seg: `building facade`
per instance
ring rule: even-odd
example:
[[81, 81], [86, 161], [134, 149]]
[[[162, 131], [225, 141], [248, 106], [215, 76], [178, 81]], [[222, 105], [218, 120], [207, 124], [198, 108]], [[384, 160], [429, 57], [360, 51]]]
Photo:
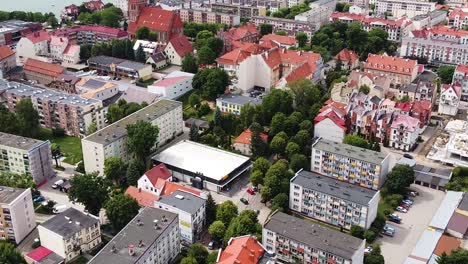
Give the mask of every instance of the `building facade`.
[[159, 132], [157, 146], [160, 146], [168, 142], [181, 133], [183, 128], [182, 109], [182, 104], [179, 102], [162, 99], [112, 124], [90, 135], [82, 140], [82, 145], [83, 149], [91, 150], [84, 152], [84, 162], [87, 173], [96, 172], [103, 173], [105, 159], [109, 157], [119, 157], [123, 160], [128, 160], [129, 156], [127, 144], [127, 136], [126, 125], [133, 124], [140, 120], [146, 120], [150, 122], [154, 125], [158, 126]]
[[0, 240], [5, 240], [13, 243], [18, 244], [31, 232], [35, 229], [36, 225], [34, 208], [32, 200], [32, 194], [30, 189], [23, 189], [0, 186]]
[[173, 71], [162, 79], [155, 82], [151, 85], [147, 87], [149, 92], [158, 94], [167, 99], [175, 100], [176, 99], [193, 89], [192, 85], [192, 81], [195, 74], [179, 71]]
[[216, 107], [220, 109], [221, 112], [226, 113], [230, 113], [235, 115], [240, 116], [241, 112], [243, 106], [249, 104], [252, 106], [260, 105], [262, 102], [262, 100], [258, 98], [254, 98], [246, 96], [233, 94], [225, 94], [216, 99]]
[[441, 114], [445, 115], [454, 116], [457, 114], [459, 105], [460, 103], [462, 87], [457, 83], [453, 84], [443, 84], [442, 87], [440, 96], [439, 101], [439, 105], [438, 112]]
[[17, 44], [16, 49], [18, 60], [18, 65], [23, 65], [25, 61], [29, 58], [34, 58], [39, 57], [48, 56], [50, 52], [49, 49], [49, 45], [51, 38], [50, 34], [45, 31], [37, 31], [29, 34], [21, 38]]
[[182, 22], [209, 23], [219, 23], [226, 24], [229, 28], [232, 27], [240, 25], [240, 15], [234, 15], [223, 13], [219, 13], [207, 11], [190, 9], [180, 9], [179, 12]]
[[66, 38], [70, 43], [79, 45], [84, 44], [108, 43], [115, 39], [123, 40], [129, 38], [129, 34], [125, 31], [121, 29], [102, 26], [94, 25], [79, 25], [55, 30], [53, 33], [54, 36], [59, 37]]
[[57, 80], [60, 75], [65, 71], [65, 68], [57, 64], [53, 64], [30, 58], [28, 58], [25, 62], [23, 67], [24, 71], [25, 78], [28, 80], [32, 80], [36, 81], [41, 84], [48, 85]]
[[378, 152], [357, 147], [341, 143], [334, 142], [322, 139], [317, 139], [312, 145], [311, 167], [312, 171], [316, 172], [323, 175], [371, 189], [378, 190], [384, 184], [389, 168], [389, 156]]
[[178, 36], [172, 38], [164, 49], [164, 53], [165, 53], [169, 62], [170, 63], [176, 65], [182, 65], [183, 58], [189, 53], [193, 52], [193, 48], [191, 44], [185, 36]]
[[468, 99], [468, 65], [457, 65], [453, 76], [452, 83], [457, 83], [461, 85], [462, 87], [461, 96], [461, 100], [467, 101]]
[[384, 14], [386, 13], [399, 18], [405, 16], [412, 17], [430, 12], [436, 10], [436, 2], [422, 1], [418, 1], [388, 0], [378, 0], [375, 4], [375, 12], [379, 14]]
[[143, 63], [106, 56], [96, 56], [88, 59], [88, 65], [90, 69], [96, 70], [101, 73], [104, 73], [116, 76], [120, 76], [126, 78], [130, 78], [147, 80], [151, 78], [152, 70], [152, 66]]
[[7, 46], [0, 46], [0, 71], [3, 75], [7, 74], [10, 70], [16, 67], [16, 59], [15, 52], [12, 50]]
[[301, 32], [306, 33], [309, 39], [310, 39], [315, 31], [318, 29], [316, 28], [308, 22], [288, 19], [271, 17], [261, 16], [256, 16], [256, 15], [251, 18], [251, 20], [257, 28], [262, 24], [272, 24], [274, 32], [279, 31], [286, 31], [290, 35], [295, 35], [296, 32]]
[[468, 8], [463, 8], [465, 9], [459, 8], [461, 9], [456, 9], [451, 12], [450, 13], [448, 17], [448, 26], [452, 27], [453, 28], [461, 30], [465, 29], [468, 25]]
[[420, 123], [418, 119], [404, 114], [399, 114], [394, 117], [391, 126], [389, 141], [389, 144], [391, 147], [405, 151], [409, 151], [413, 150], [416, 145], [419, 135], [420, 127]]
[[411, 83], [412, 81], [416, 79], [418, 72], [418, 64], [416, 60], [405, 59], [391, 56], [381, 55], [369, 54], [364, 67], [366, 72], [369, 72], [378, 75], [382, 74], [386, 76], [391, 80], [391, 84], [397, 86]]

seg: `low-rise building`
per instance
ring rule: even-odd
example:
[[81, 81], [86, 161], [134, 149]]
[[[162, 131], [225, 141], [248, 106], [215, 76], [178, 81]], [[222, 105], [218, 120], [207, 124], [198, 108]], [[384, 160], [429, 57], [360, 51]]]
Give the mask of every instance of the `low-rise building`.
[[137, 183], [138, 188], [145, 190], [159, 196], [163, 195], [162, 194], [164, 185], [166, 181], [172, 181], [172, 175], [163, 162], [160, 164], [155, 166], [143, 174], [140, 178]]
[[180, 17], [183, 22], [207, 23], [219, 23], [227, 25], [229, 28], [240, 25], [240, 16], [238, 15], [224, 13], [220, 13], [202, 10], [186, 9], [180, 9], [179, 11]]
[[62, 56], [62, 64], [65, 65], [71, 65], [78, 64], [80, 61], [80, 46], [78, 45], [68, 45], [64, 52]]
[[461, 100], [468, 101], [468, 65], [457, 65], [453, 76], [452, 83], [457, 83], [461, 85], [462, 87], [461, 96]]
[[103, 173], [105, 159], [109, 157], [119, 157], [126, 161], [129, 157], [127, 143], [127, 133], [126, 126], [135, 123], [140, 120], [145, 120], [150, 122], [154, 125], [158, 125], [159, 131], [157, 146], [163, 145], [182, 132], [183, 127], [182, 112], [182, 103], [179, 102], [162, 99], [118, 121], [99, 130], [83, 139], [82, 140], [82, 148], [89, 150], [84, 152], [83, 158], [86, 171], [87, 173], [96, 172]]
[[133, 47], [133, 50], [135, 54], [137, 53], [139, 48], [141, 47], [146, 56], [146, 58], [149, 58], [150, 56], [158, 51], [158, 49], [162, 49], [161, 48], [158, 42], [154, 41], [142, 40], [136, 40]]
[[153, 68], [153, 70], [159, 70], [168, 66], [168, 59], [166, 54], [162, 51], [156, 51], [156, 52], [148, 57], [146, 61], [147, 64], [151, 64]]
[[0, 73], [3, 76], [16, 66], [16, 60], [15, 51], [14, 51], [7, 46], [0, 46]]
[[216, 262], [218, 264], [226, 264], [239, 263], [246, 264], [269, 263], [266, 256], [264, 258], [266, 251], [262, 244], [258, 241], [256, 237], [251, 235], [245, 235], [243, 236], [230, 238], [225, 249], [220, 248], [218, 254]]
[[192, 81], [195, 74], [179, 71], [173, 71], [161, 79], [155, 82], [151, 85], [147, 87], [148, 91], [159, 95], [164, 98], [174, 100], [180, 97], [193, 89], [192, 85]]
[[191, 193], [178, 190], [169, 195], [161, 197], [155, 201], [154, 207], [177, 214], [179, 219], [179, 228], [181, 240], [186, 243], [191, 244], [200, 239], [205, 225], [206, 217], [206, 200]]
[[363, 263], [364, 253], [365, 241], [335, 230], [280, 212], [274, 212], [266, 221], [263, 227], [262, 236], [262, 243], [266, 250], [276, 253], [277, 260], [286, 263], [292, 263], [296, 261], [303, 264], [310, 263], [316, 263], [359, 264]]
[[415, 179], [414, 183], [423, 186], [438, 190], [445, 191], [445, 186], [450, 180], [452, 176], [452, 170], [444, 168], [435, 168], [417, 164], [414, 167], [414, 173]]
[[259, 44], [261, 45], [265, 42], [271, 41], [275, 43], [278, 46], [289, 49], [289, 48], [293, 47], [297, 47], [297, 45], [298, 41], [293, 37], [274, 34], [268, 34], [261, 37]]
[[86, 214], [73, 208], [70, 208], [65, 211], [51, 218], [38, 226], [39, 237], [41, 242], [41, 245], [51, 250], [68, 261], [74, 259], [83, 253], [88, 252], [100, 245], [102, 241], [101, 236], [100, 223], [98, 218], [87, 213]]
[[64, 264], [66, 259], [62, 257], [50, 250], [42, 246], [38, 246], [40, 247], [34, 249], [28, 253], [24, 256], [27, 263], [38, 264], [44, 263], [51, 264]]
[[389, 138], [389, 144], [391, 147], [405, 151], [411, 151], [416, 145], [420, 130], [420, 121], [416, 118], [406, 115], [402, 114], [398, 114], [393, 120], [391, 126]]
[[25, 174], [31, 176], [33, 180], [36, 184], [40, 184], [55, 176], [55, 174], [52, 168], [52, 160], [49, 141], [43, 141], [0, 132], [0, 154], [1, 158], [0, 165], [0, 171], [10, 172], [17, 174]]
[[230, 113], [239, 116], [241, 113], [243, 105], [244, 106], [248, 104], [249, 104], [253, 106], [260, 105], [263, 101], [259, 98], [255, 97], [250, 97], [241, 95], [233, 94], [223, 94], [223, 95], [216, 99], [216, 107], [220, 109], [221, 112], [226, 113]]
[[411, 17], [418, 15], [425, 14], [429, 12], [434, 11], [436, 8], [437, 2], [422, 1], [418, 1], [414, 0], [410, 1], [398, 0], [378, 0], [375, 4], [375, 12], [382, 15], [387, 14], [391, 14], [392, 16], [400, 18], [404, 16]]
[[35, 229], [36, 225], [34, 207], [33, 205], [31, 189], [23, 189], [4, 186], [0, 186], [0, 207], [2, 210], [2, 214], [0, 214], [0, 221], [1, 225], [0, 236], [0, 240], [5, 240], [13, 243], [18, 244], [32, 231]]
[[[251, 156], [252, 154], [251, 145], [251, 141], [252, 133], [250, 129], [245, 129], [234, 141], [232, 144], [232, 147], [239, 152], [244, 155]], [[268, 135], [264, 133], [261, 133], [260, 136], [263, 141], [267, 142], [268, 138]]]
[[23, 67], [25, 76], [26, 79], [31, 80], [37, 81], [38, 83], [46, 85], [50, 84], [58, 79], [59, 75], [65, 72], [65, 68], [59, 65], [45, 62], [30, 58], [28, 58], [25, 62]]
[[319, 137], [323, 138], [327, 140], [338, 142], [342, 142], [346, 134], [346, 126], [344, 117], [340, 117], [335, 111], [331, 111], [326, 113], [321, 113], [315, 117], [314, 122], [314, 137]]
[[343, 182], [312, 172], [301, 170], [290, 180], [290, 191], [289, 208], [307, 217], [321, 221], [335, 226], [342, 227], [349, 230], [351, 226], [356, 225], [366, 229], [370, 227], [376, 217], [378, 205], [380, 198], [379, 191], [369, 189], [365, 189], [349, 183]]
[[358, 67], [359, 67], [359, 57], [357, 53], [353, 51], [346, 48], [345, 48], [339, 52], [334, 58], [337, 63], [341, 61], [343, 69], [352, 70]]
[[129, 264], [148, 263], [161, 264], [172, 263], [180, 252], [179, 223], [177, 214], [172, 213], [159, 209], [149, 207], [145, 207], [100, 251], [87, 263], [92, 264], [106, 264], [110, 263], [121, 264]]
[[75, 84], [76, 92], [85, 98], [91, 99], [102, 100], [100, 101], [106, 100], [118, 94], [118, 87], [115, 83], [98, 79], [92, 78], [82, 78]]
[[416, 80], [411, 83], [403, 85], [398, 87], [394, 87], [390, 89], [390, 93], [394, 96], [399, 100], [406, 96], [412, 101], [417, 101], [426, 100], [432, 102], [430, 104], [435, 103], [437, 91], [437, 86], [434, 82], [430, 81], [420, 81]]
[[96, 70], [99, 72], [116, 76], [120, 76], [130, 78], [140, 79], [146, 80], [151, 78], [152, 70], [151, 64], [149, 65], [133, 61], [126, 60], [113, 57], [105, 56], [97, 56], [89, 59], [88, 61], [88, 65], [90, 69]]
[[374, 73], [378, 75], [382, 74], [390, 78], [391, 82], [394, 86], [408, 84], [415, 80], [417, 76], [418, 72], [418, 64], [416, 60], [406, 59], [384, 55], [369, 54], [364, 66], [366, 72]]
[[349, 145], [322, 139], [317, 139], [312, 145], [311, 167], [312, 171], [343, 181], [355, 184], [359, 184], [362, 187], [378, 190], [385, 182], [389, 167], [389, 156], [382, 153]]
[[439, 100], [438, 113], [451, 116], [455, 116], [457, 114], [459, 105], [460, 104], [462, 88], [458, 83], [454, 83], [456, 84], [443, 84], [442, 87], [440, 96]]
[[23, 65], [25, 61], [29, 58], [36, 58], [42, 56], [49, 56], [49, 44], [51, 40], [51, 37], [49, 33], [43, 30], [44, 31], [39, 31], [33, 32], [21, 38], [17, 44], [16, 49], [18, 60], [19, 65]]
[[229, 52], [233, 50], [233, 42], [255, 43], [259, 40], [260, 34], [256, 28], [253, 24], [249, 23], [250, 24], [243, 25], [239, 27], [233, 27], [226, 31], [222, 31], [218, 32], [218, 37], [223, 40], [224, 44], [224, 51]]
[[432, 104], [430, 101], [426, 100], [423, 100], [419, 101], [412, 101], [410, 116], [415, 118], [419, 120], [419, 128], [423, 131], [425, 127], [429, 124], [431, 116], [432, 110]]
[[168, 44], [165, 48], [164, 51], [167, 56], [168, 60], [171, 64], [178, 65], [182, 65], [182, 61], [186, 54], [193, 52], [193, 48], [191, 44], [185, 36], [179, 36], [171, 39]]

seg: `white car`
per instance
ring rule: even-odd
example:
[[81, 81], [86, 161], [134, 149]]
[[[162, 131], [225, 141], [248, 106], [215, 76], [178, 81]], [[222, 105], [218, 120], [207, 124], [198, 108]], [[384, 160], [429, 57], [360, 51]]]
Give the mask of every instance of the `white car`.
[[400, 212], [406, 213], [409, 211], [407, 209], [401, 206], [397, 206], [399, 207], [396, 207], [396, 210]]
[[53, 213], [55, 214], [59, 214], [67, 210], [68, 208], [68, 206], [66, 205], [56, 205], [53, 209]]
[[60, 180], [59, 180], [55, 182], [54, 183], [51, 187], [54, 189], [56, 189], [62, 185], [62, 184], [66, 181], [62, 179]]

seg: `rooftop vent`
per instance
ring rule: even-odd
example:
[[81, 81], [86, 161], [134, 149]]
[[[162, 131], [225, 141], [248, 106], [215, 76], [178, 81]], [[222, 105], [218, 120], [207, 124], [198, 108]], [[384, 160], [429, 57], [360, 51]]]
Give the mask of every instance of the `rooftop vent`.
[[180, 200], [183, 200], [184, 198], [184, 196], [180, 195], [175, 195], [175, 199], [176, 198]]

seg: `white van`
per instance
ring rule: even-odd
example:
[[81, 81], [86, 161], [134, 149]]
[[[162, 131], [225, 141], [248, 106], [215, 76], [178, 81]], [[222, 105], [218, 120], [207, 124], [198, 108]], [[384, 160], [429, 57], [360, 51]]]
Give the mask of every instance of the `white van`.
[[67, 210], [68, 208], [68, 206], [66, 205], [56, 205], [53, 209], [53, 213], [55, 214], [59, 214]]

